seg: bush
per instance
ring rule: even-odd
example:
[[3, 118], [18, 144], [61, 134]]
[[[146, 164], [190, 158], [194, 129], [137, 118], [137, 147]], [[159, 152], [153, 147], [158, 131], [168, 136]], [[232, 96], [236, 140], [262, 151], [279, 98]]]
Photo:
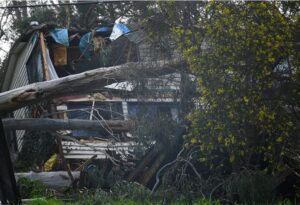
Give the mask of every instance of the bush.
[[17, 182], [20, 192], [22, 198], [29, 198], [42, 197], [46, 195], [46, 187], [42, 182], [35, 180], [30, 180], [24, 177], [20, 177], [22, 178], [19, 178], [18, 182]]
[[82, 205], [91, 204], [103, 205], [109, 203], [111, 200], [112, 202], [112, 194], [109, 192], [104, 191], [101, 189], [97, 189], [95, 192], [89, 195], [87, 196], [89, 197], [84, 197], [81, 203]]
[[54, 199], [47, 199], [49, 200], [43, 199], [38, 199], [36, 200], [35, 200], [31, 202], [30, 202], [26, 205], [63, 205], [66, 204], [62, 202], [62, 201]]
[[275, 198], [275, 178], [260, 171], [250, 172], [252, 171], [246, 171], [237, 176], [233, 176], [231, 182], [227, 188], [227, 196], [235, 201], [236, 197], [242, 203], [250, 203], [267, 204], [273, 202]]
[[102, 205], [107, 204], [145, 204], [149, 203], [150, 197], [150, 190], [143, 186], [139, 184], [134, 182], [122, 181], [117, 181], [113, 186], [110, 192], [105, 191], [99, 188], [93, 191], [87, 191], [82, 193], [80, 198], [77, 204], [85, 204], [83, 205], [92, 204]]
[[[42, 199], [38, 199], [26, 204], [29, 205], [103, 205], [142, 205], [140, 204], [147, 205], [162, 205], [165, 203], [161, 203], [150, 201], [145, 202], [141, 203], [140, 201], [128, 200], [112, 200], [104, 202], [102, 201], [98, 201], [88, 200], [70, 203], [66, 203], [62, 201], [55, 199], [47, 199], [49, 200]], [[176, 201], [172, 203], [168, 203], [168, 204], [173, 205], [185, 205], [189, 204], [194, 205], [221, 205], [221, 203], [217, 201], [204, 200], [200, 200], [193, 203], [188, 203], [185, 201]], [[282, 202], [275, 203], [273, 204], [280, 205], [292, 205], [292, 203], [288, 201], [280, 201]], [[259, 204], [252, 203], [249, 203], [245, 204], [239, 204], [240, 205], [257, 205]], [[235, 204], [235, 205], [239, 205], [237, 204]]]
[[49, 132], [43, 131], [27, 131], [24, 136], [23, 139], [24, 139], [22, 149], [18, 155], [18, 159], [17, 163], [15, 167], [17, 171], [28, 171], [42, 166], [50, 157], [56, 150], [56, 144], [55, 137], [50, 134]]
[[112, 191], [114, 198], [118, 200], [119, 199], [123, 200], [126, 199], [130, 199], [136, 201], [145, 201], [150, 199], [150, 190], [145, 187], [142, 185], [135, 182], [121, 181], [119, 181], [115, 183], [112, 188]]

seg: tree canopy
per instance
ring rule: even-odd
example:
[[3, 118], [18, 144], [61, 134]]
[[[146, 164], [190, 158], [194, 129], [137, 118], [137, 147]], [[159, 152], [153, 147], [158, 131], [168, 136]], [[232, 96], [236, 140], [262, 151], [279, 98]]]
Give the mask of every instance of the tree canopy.
[[[173, 30], [178, 39], [184, 55], [197, 79], [198, 91], [202, 97], [195, 99], [198, 106], [188, 117], [192, 124], [186, 139], [187, 146], [197, 146], [200, 150], [202, 155], [200, 161], [207, 163], [208, 167], [222, 170], [239, 172], [243, 168], [257, 168], [272, 173], [284, 169], [283, 157], [288, 146], [295, 143], [299, 134], [299, 82], [299, 48], [297, 44], [296, 34], [299, 27], [299, 16], [291, 12], [283, 13], [280, 3], [270, 2], [210, 2], [204, 6], [202, 15], [197, 17], [197, 22], [190, 28], [175, 26]], [[226, 165], [231, 164], [230, 169]]]

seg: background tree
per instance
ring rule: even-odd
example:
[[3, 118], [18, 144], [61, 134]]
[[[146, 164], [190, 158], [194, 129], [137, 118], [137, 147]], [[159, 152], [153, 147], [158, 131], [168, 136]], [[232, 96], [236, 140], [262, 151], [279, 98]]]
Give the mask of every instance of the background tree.
[[174, 31], [178, 38], [182, 40], [180, 44], [184, 55], [197, 78], [198, 87], [201, 97], [197, 99], [198, 109], [189, 115], [192, 125], [186, 143], [199, 147], [202, 156], [200, 160], [204, 162], [212, 169], [228, 173], [235, 172], [239, 173], [243, 168], [260, 169], [273, 174], [286, 168], [283, 158], [287, 144], [294, 143], [298, 136], [299, 126], [299, 113], [295, 112], [295, 108], [299, 107], [299, 52], [295, 37], [300, 16], [290, 13], [284, 15], [278, 7], [277, 3], [263, 2], [219, 2], [207, 4], [202, 14], [198, 18], [193, 27], [198, 29], [175, 27]]

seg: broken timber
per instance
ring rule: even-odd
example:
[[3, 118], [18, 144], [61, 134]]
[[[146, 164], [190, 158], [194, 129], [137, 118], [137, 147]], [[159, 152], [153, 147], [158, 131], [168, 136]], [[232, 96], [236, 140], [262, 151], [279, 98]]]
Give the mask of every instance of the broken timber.
[[[177, 151], [182, 145], [182, 137], [181, 137], [184, 132], [185, 128], [180, 126], [176, 128], [176, 129], [172, 138], [167, 141], [159, 141], [151, 148], [138, 163], [133, 171], [126, 176], [127, 180], [132, 181], [136, 181], [146, 186], [150, 187], [154, 184], [151, 184], [151, 179], [154, 179], [156, 173], [163, 164], [173, 160], [174, 156], [177, 155]], [[167, 146], [170, 149], [166, 149]]]
[[114, 131], [124, 132], [128, 131], [132, 129], [134, 125], [132, 121], [118, 120], [105, 120], [107, 121], [99, 120], [94, 120], [72, 119], [61, 119], [39, 118], [27, 118], [23, 119], [5, 118], [3, 120], [4, 128], [7, 130], [82, 130], [93, 130], [110, 129]]
[[126, 76], [130, 76], [127, 78], [134, 78], [138, 76], [142, 76], [147, 75], [147, 77], [162, 75], [174, 72], [174, 68], [184, 64], [183, 62], [178, 60], [171, 61], [141, 62], [132, 62], [116, 66], [100, 68], [77, 74], [53, 80], [35, 83], [25, 86], [4, 92], [0, 94], [0, 113], [2, 114], [9, 113], [19, 108], [45, 100], [62, 96], [66, 96], [79, 93], [89, 93], [100, 90], [105, 86], [122, 80], [126, 80]]

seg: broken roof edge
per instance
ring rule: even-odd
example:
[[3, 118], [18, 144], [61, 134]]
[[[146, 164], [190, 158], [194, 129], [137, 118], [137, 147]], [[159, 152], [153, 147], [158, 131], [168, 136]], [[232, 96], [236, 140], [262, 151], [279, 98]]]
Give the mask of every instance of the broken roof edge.
[[[48, 30], [48, 31], [55, 28], [59, 27], [53, 24], [41, 24], [39, 25], [35, 25], [30, 28], [24, 33], [19, 36], [14, 42], [11, 47], [9, 51], [3, 67], [2, 69], [4, 69], [2, 81], [0, 85], [0, 92], [8, 91], [11, 84], [11, 80], [15, 71], [17, 62], [20, 54], [26, 46], [31, 39], [35, 32], [42, 31], [44, 32]], [[72, 29], [68, 29], [68, 31], [77, 32], [75, 31], [82, 32], [88, 32], [88, 30], [85, 31], [81, 30]]]
[[9, 90], [10, 82], [14, 72], [16, 68], [14, 65], [12, 69], [9, 69], [11, 61], [13, 61], [13, 62], [15, 66], [17, 62], [17, 59], [12, 60], [13, 56], [13, 55], [17, 55], [20, 54], [28, 42], [32, 39], [32, 35], [36, 32], [44, 29], [48, 27], [48, 25], [46, 24], [40, 24], [42, 25], [33, 26], [24, 33], [19, 36], [14, 42], [8, 53], [7, 59], [3, 67], [5, 70], [3, 75], [4, 75], [3, 81], [1, 83], [0, 87], [0, 91], [3, 92]]
[[[23, 36], [19, 37], [14, 43], [11, 48], [8, 55], [7, 60], [5, 63], [4, 68], [5, 70], [4, 75], [3, 82], [1, 82], [0, 88], [1, 92], [3, 92], [9, 90], [11, 83], [12, 83], [11, 80], [16, 69], [17, 63], [19, 56], [16, 56], [21, 54], [26, 46], [27, 46], [29, 42], [33, 40], [34, 36], [32, 35], [37, 31], [35, 30], [31, 30], [30, 34], [30, 38], [26, 39], [27, 40], [23, 39], [26, 38]], [[15, 58], [17, 59], [12, 59]]]

